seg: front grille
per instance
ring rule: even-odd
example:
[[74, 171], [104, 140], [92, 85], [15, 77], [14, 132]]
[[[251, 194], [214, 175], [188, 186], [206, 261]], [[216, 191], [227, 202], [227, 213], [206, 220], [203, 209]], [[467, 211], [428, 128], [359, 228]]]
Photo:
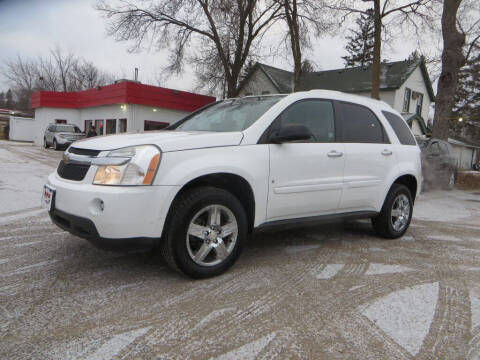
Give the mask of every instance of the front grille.
[[57, 171], [60, 177], [70, 180], [79, 181], [83, 180], [87, 173], [89, 169], [90, 165], [77, 164], [69, 163], [65, 164], [63, 159], [59, 164]]
[[79, 155], [90, 156], [96, 156], [102, 151], [98, 150], [84, 149], [72, 147], [70, 147], [68, 151], [68, 152]]

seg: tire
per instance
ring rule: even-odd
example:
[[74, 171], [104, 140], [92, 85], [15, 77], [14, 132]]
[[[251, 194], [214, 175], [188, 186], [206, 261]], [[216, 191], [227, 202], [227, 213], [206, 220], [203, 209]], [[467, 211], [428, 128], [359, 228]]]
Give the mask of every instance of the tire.
[[49, 148], [48, 142], [47, 141], [45, 137], [44, 139], [44, 144], [43, 144], [45, 149]]
[[[407, 230], [410, 224], [413, 211], [413, 200], [410, 191], [406, 186], [399, 184], [393, 184], [387, 195], [379, 215], [372, 219], [372, 224], [375, 231], [379, 236], [391, 239], [401, 237]], [[392, 213], [395, 210], [400, 210], [399, 217], [395, 217]], [[400, 204], [405, 202], [405, 201], [409, 202], [403, 206]], [[402, 209], [406, 206], [405, 210]]]
[[[247, 216], [244, 208], [238, 199], [233, 195], [225, 190], [213, 187], [199, 187], [187, 191], [181, 195], [173, 204], [166, 221], [164, 233], [162, 237], [161, 249], [162, 255], [171, 268], [195, 279], [212, 277], [222, 274], [236, 261], [240, 254], [247, 235]], [[231, 231], [231, 235], [221, 235]]]
[[449, 190], [450, 191], [454, 189], [456, 181], [456, 175], [454, 171], [451, 171], [447, 177], [446, 182], [444, 188], [445, 190]]
[[60, 149], [56, 140], [55, 138], [53, 141], [53, 146], [55, 150], [59, 150]]

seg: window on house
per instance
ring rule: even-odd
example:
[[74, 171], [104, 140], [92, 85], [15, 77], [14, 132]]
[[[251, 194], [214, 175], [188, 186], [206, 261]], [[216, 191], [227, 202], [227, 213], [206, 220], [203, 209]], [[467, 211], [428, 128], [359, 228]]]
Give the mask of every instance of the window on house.
[[55, 119], [55, 123], [58, 124], [66, 124], [67, 122], [67, 120], [63, 119]]
[[409, 113], [410, 103], [411, 93], [411, 89], [407, 88], [405, 88], [404, 98], [403, 107], [403, 112]]
[[119, 119], [119, 133], [123, 133], [127, 131], [127, 119]]
[[115, 134], [116, 132], [116, 119], [107, 119], [106, 122], [106, 129], [105, 133], [106, 135], [111, 134]]
[[99, 119], [95, 120], [95, 130], [98, 136], [99, 135], [104, 135], [104, 120], [102, 119]]
[[417, 97], [416, 114], [420, 116], [421, 116], [422, 112], [423, 100], [423, 94], [421, 93], [417, 93]]
[[343, 138], [343, 142], [352, 143], [388, 143], [387, 137], [380, 122], [372, 111], [365, 107], [359, 105], [348, 103], [340, 103], [339, 107], [342, 116]]
[[93, 121], [91, 120], [85, 120], [84, 123], [85, 124], [84, 131], [85, 133], [89, 133], [88, 132], [93, 124]]

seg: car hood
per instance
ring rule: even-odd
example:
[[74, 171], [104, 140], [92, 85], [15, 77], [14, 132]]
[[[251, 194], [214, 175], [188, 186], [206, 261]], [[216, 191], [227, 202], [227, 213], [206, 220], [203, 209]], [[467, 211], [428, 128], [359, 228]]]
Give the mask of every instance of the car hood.
[[75, 148], [98, 150], [111, 150], [131, 146], [151, 144], [158, 145], [163, 152], [167, 152], [185, 150], [200, 148], [227, 146], [239, 145], [243, 137], [242, 132], [187, 132], [164, 130], [159, 131], [144, 133], [112, 135], [95, 137], [82, 140], [75, 143]]

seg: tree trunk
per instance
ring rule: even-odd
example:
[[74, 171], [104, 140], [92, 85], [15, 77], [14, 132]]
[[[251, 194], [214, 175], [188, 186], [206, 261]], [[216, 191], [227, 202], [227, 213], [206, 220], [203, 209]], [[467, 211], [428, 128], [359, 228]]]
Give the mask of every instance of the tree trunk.
[[373, 53], [372, 74], [372, 84], [371, 97], [376, 99], [380, 99], [380, 74], [381, 52], [381, 40], [382, 20], [380, 12], [380, 0], [374, 0], [374, 49]]
[[238, 94], [238, 87], [237, 89], [238, 81], [238, 74], [234, 74], [230, 73], [229, 75], [228, 73], [225, 80], [227, 84], [227, 98], [232, 98], [237, 96]]
[[465, 59], [463, 52], [463, 46], [465, 42], [465, 35], [459, 32], [456, 26], [457, 12], [462, 0], [444, 0], [442, 19], [442, 34], [443, 40], [442, 63], [442, 71], [438, 83], [436, 99], [433, 132], [432, 136], [440, 139], [447, 140], [449, 133], [449, 121], [452, 115], [452, 110], [454, 103], [454, 97], [457, 87], [459, 69], [463, 66]]
[[291, 47], [292, 55], [294, 62], [294, 78], [293, 91], [299, 91], [302, 72], [302, 59], [300, 39], [300, 29], [298, 21], [298, 15], [297, 0], [284, 0], [285, 17], [289, 30], [290, 43]]

